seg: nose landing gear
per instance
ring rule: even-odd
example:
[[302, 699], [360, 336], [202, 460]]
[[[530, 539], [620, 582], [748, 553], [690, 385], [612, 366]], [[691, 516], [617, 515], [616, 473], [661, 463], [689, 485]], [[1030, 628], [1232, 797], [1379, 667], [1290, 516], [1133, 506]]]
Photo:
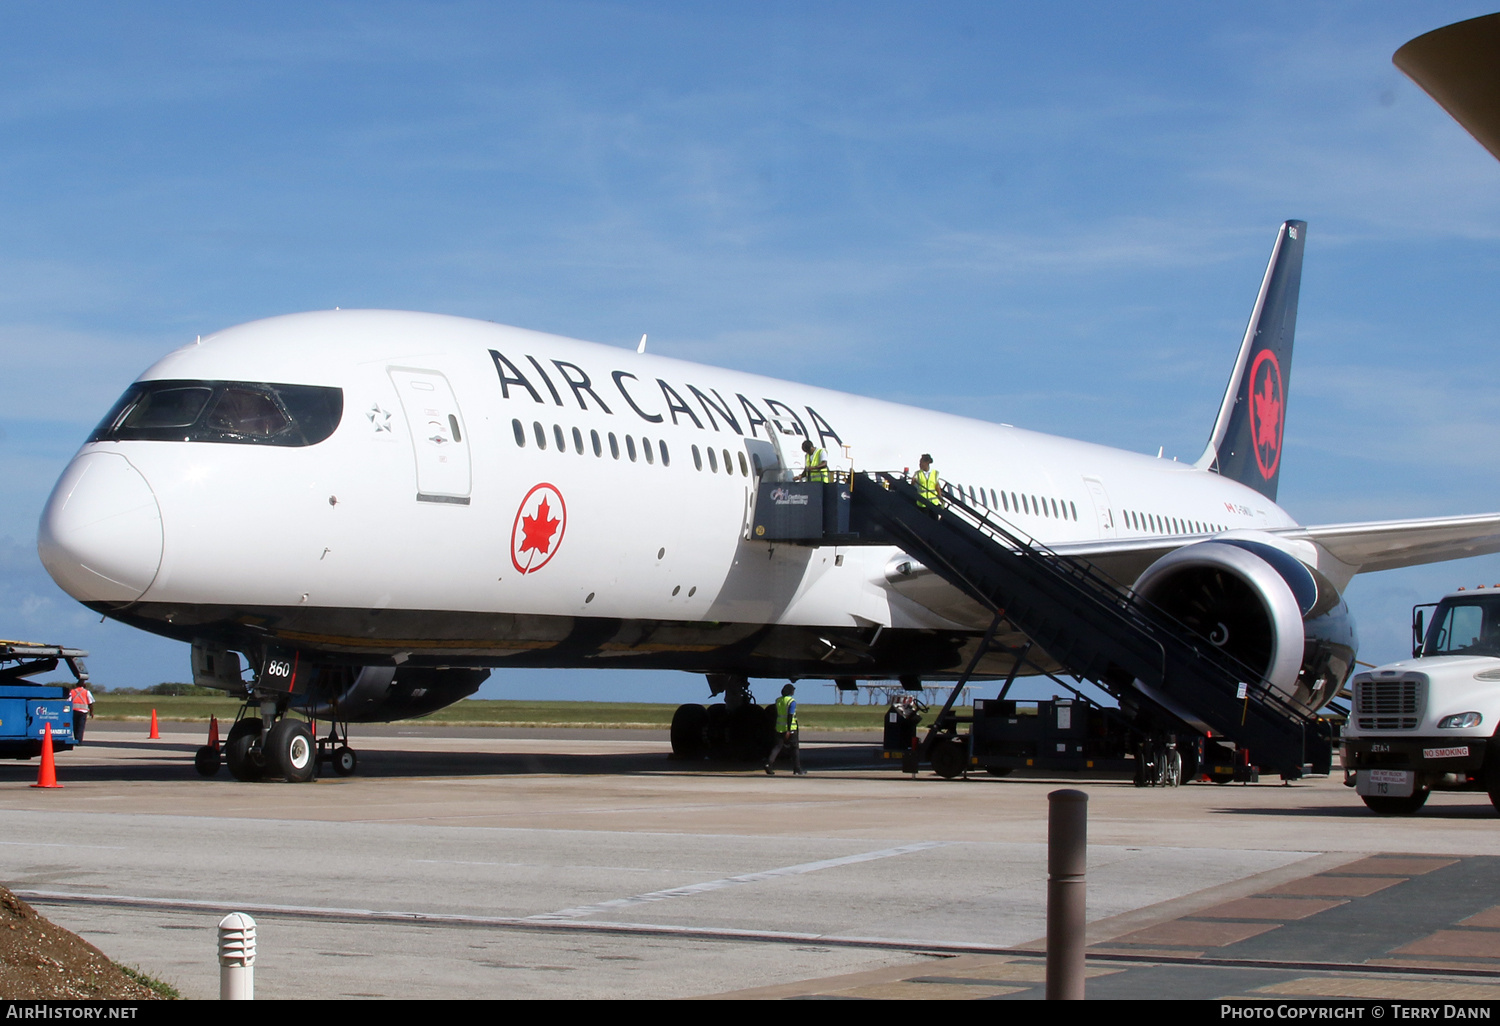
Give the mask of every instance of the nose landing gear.
[[272, 710], [271, 725], [266, 728], [265, 705], [248, 701], [244, 711], [259, 710], [263, 716], [240, 716], [221, 745], [209, 744], [197, 750], [193, 762], [199, 775], [210, 777], [216, 775], [222, 762], [236, 780], [251, 782], [267, 779], [280, 779], [292, 784], [315, 780], [320, 765], [329, 764], [338, 776], [350, 776], [357, 771], [358, 757], [347, 741], [347, 725], [331, 723], [326, 737], [315, 737], [315, 724], [291, 717], [286, 709]]

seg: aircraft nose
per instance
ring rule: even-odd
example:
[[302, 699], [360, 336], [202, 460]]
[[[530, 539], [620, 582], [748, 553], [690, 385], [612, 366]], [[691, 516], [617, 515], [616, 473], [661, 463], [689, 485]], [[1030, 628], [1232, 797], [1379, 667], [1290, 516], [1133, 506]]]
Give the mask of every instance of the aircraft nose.
[[44, 566], [61, 588], [80, 601], [131, 601], [140, 597], [153, 582], [162, 560], [163, 538], [160, 512], [155, 496], [145, 479], [122, 455], [93, 452], [76, 456], [55, 487], [42, 514], [38, 535], [38, 551]]

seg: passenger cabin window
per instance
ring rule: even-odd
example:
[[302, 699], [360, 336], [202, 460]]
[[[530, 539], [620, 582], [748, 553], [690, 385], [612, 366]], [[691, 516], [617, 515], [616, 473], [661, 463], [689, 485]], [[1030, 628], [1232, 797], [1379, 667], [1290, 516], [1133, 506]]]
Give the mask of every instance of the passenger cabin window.
[[612, 458], [618, 460], [620, 455], [620, 448], [615, 434], [611, 432], [608, 435], [609, 446]]
[[513, 419], [512, 424], [517, 446], [524, 448], [526, 440], [524, 427], [518, 419]]
[[89, 442], [148, 440], [255, 444], [294, 447], [314, 445], [328, 438], [339, 425], [343, 410], [343, 391], [337, 387], [267, 383], [164, 379], [133, 383], [91, 435]]
[[533, 422], [534, 435], [538, 448], [544, 450], [547, 448], [547, 439], [545, 430], [539, 422]]

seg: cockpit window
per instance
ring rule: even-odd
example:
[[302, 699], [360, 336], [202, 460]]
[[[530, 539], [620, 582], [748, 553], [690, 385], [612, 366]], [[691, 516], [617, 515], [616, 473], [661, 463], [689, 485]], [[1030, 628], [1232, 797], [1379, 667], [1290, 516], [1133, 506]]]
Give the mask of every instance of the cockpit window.
[[315, 445], [331, 435], [341, 419], [343, 403], [342, 389], [320, 386], [249, 382], [155, 380], [134, 383], [89, 438], [90, 442], [136, 440], [189, 441], [294, 446]]

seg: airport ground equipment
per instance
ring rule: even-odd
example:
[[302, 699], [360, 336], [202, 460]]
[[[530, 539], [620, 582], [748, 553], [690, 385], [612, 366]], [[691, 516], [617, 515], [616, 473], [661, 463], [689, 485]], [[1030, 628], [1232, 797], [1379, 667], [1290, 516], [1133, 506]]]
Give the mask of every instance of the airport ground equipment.
[[1416, 813], [1434, 790], [1485, 792], [1500, 812], [1500, 590], [1480, 589], [1450, 593], [1439, 602], [1414, 606], [1412, 619], [1413, 657], [1354, 675], [1351, 682], [1353, 702], [1340, 749], [1346, 782], [1372, 811], [1386, 815]]
[[87, 651], [58, 646], [16, 641], [0, 641], [0, 758], [29, 759], [41, 755], [43, 735], [50, 724], [54, 751], [70, 750], [74, 743], [72, 706], [69, 686], [36, 683], [26, 678], [54, 671], [60, 663], [66, 665], [78, 684], [88, 684], [88, 675], [84, 661]]
[[949, 770], [963, 742], [950, 708], [1003, 622], [1019, 630], [1068, 675], [1093, 684], [1133, 709], [1147, 733], [1196, 737], [1206, 733], [1249, 751], [1255, 765], [1290, 780], [1309, 772], [1327, 773], [1332, 761], [1332, 729], [1325, 720], [1294, 705], [1262, 675], [1086, 561], [1062, 555], [1011, 529], [993, 511], [977, 509], [952, 492], [945, 492], [940, 509], [925, 505], [915, 486], [902, 474], [864, 471], [827, 484], [790, 482], [763, 489], [756, 508], [753, 535], [759, 539], [803, 544], [884, 545], [900, 547], [994, 615], [984, 641], [921, 745], [920, 758]]

